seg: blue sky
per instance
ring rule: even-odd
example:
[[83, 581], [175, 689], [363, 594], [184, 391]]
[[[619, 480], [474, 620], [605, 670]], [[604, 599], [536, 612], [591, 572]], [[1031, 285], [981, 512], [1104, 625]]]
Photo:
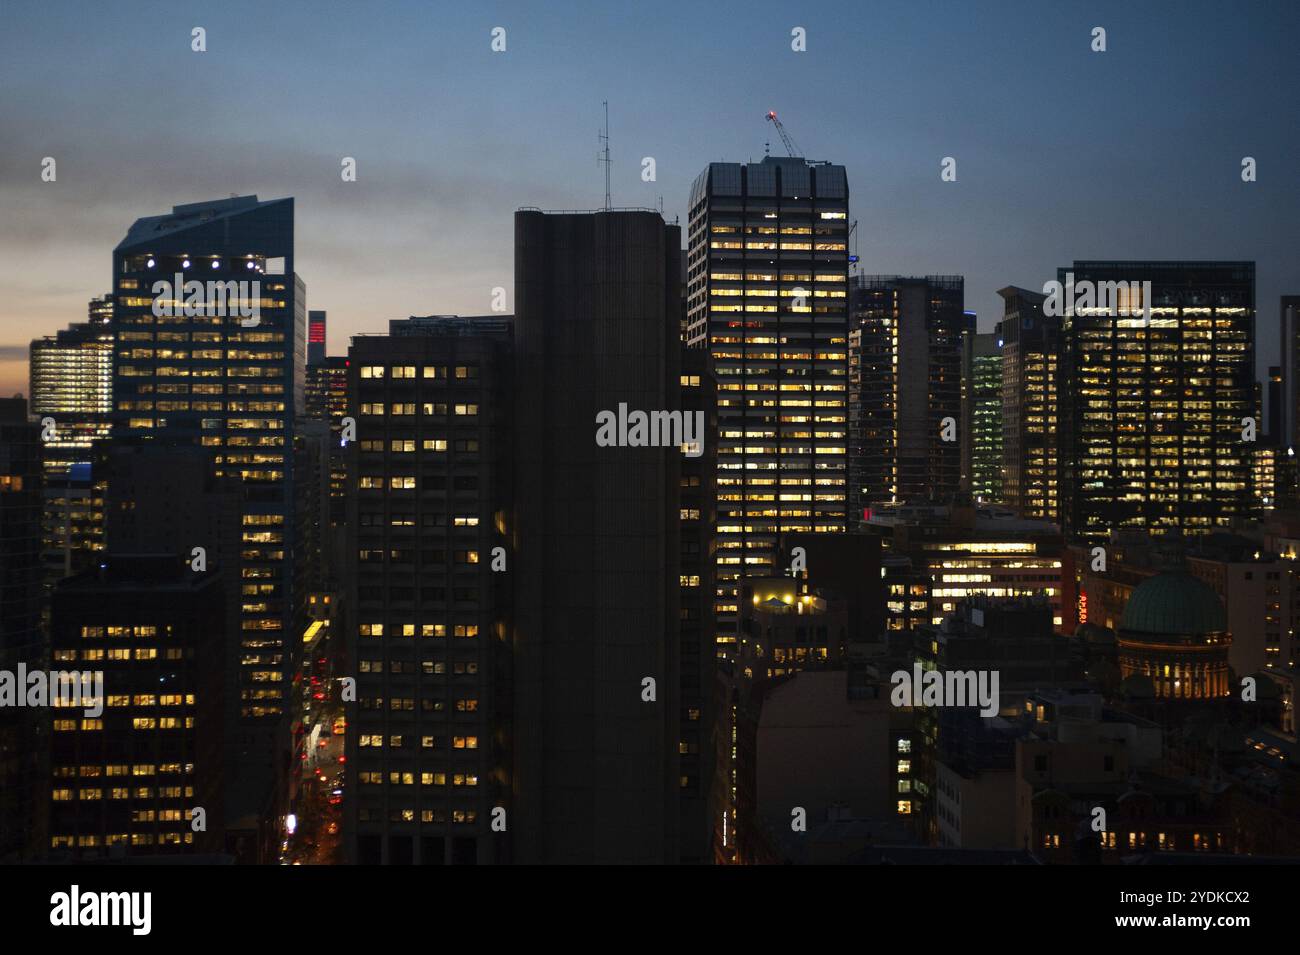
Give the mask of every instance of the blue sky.
[[[738, 3], [301, 3], [7, 2], [0, 39], [0, 218], [0, 394], [26, 390], [26, 342], [84, 318], [86, 299], [110, 290], [110, 251], [136, 217], [231, 193], [297, 197], [297, 268], [307, 283], [309, 306], [330, 312], [330, 351], [345, 350], [348, 336], [412, 313], [486, 311], [493, 286], [511, 287], [514, 208], [595, 208], [603, 199], [603, 173], [596, 161], [603, 100], [610, 100], [615, 205], [657, 205], [683, 220], [690, 183], [708, 161], [758, 159], [775, 135], [762, 115], [775, 108], [808, 156], [848, 166], [858, 253], [868, 272], [965, 275], [967, 304], [989, 329], [1001, 307], [995, 290], [1010, 283], [1036, 288], [1075, 258], [1238, 258], [1258, 261], [1260, 366], [1277, 362], [1277, 297], [1300, 291], [1299, 85], [1293, 75], [1300, 6], [1293, 2], [1006, 2]], [[938, 166], [945, 155], [957, 158], [958, 181], [941, 183]], [[1258, 182], [1240, 181], [1241, 157], [1258, 159]], [[358, 159], [358, 182], [339, 179], [344, 155]], [[58, 160], [58, 182], [39, 181], [44, 156]], [[190, 51], [192, 27], [206, 28], [208, 53]], [[1107, 53], [1089, 50], [1094, 26], [1107, 29]], [[490, 30], [506, 28], [507, 52], [492, 53]], [[807, 53], [790, 50], [790, 30], [807, 30]], [[640, 181], [644, 156], [656, 158], [657, 183]]]

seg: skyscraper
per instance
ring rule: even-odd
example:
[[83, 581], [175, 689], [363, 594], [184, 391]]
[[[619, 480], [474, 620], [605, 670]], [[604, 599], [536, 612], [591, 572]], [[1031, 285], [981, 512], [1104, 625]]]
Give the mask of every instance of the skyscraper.
[[1026, 518], [1057, 521], [1059, 509], [1058, 480], [1058, 389], [1061, 348], [1061, 318], [1043, 313], [1045, 295], [1011, 285], [998, 291], [1004, 301], [1004, 313], [997, 330], [1002, 342], [1002, 420], [1003, 502]]
[[973, 316], [964, 311], [964, 283], [961, 276], [908, 277], [855, 275], [851, 292], [852, 328], [851, 348], [859, 371], [850, 394], [850, 483], [855, 524], [866, 520], [864, 512], [873, 502], [946, 500], [963, 489], [963, 449], [970, 440], [962, 394], [969, 338], [974, 332]]
[[977, 501], [994, 503], [1002, 501], [1002, 453], [1003, 445], [1002, 422], [1002, 341], [996, 332], [974, 335], [970, 392], [971, 412], [971, 490]]
[[848, 420], [848, 187], [844, 166], [767, 155], [760, 163], [712, 163], [695, 179], [690, 196], [687, 295], [687, 344], [711, 351], [718, 383], [717, 532], [717, 592], [718, 642], [734, 644], [740, 578], [779, 573], [776, 541], [780, 532], [843, 532], [846, 528]]
[[680, 574], [682, 435], [660, 433], [648, 444], [628, 430], [625, 443], [597, 443], [597, 426], [605, 415], [683, 411], [680, 378], [680, 230], [651, 210], [566, 214], [516, 212], [515, 269], [516, 319], [515, 498], [510, 577], [514, 585], [514, 807], [510, 832], [517, 862], [665, 863], [679, 859], [682, 596]]
[[243, 489], [242, 544], [237, 564], [226, 568], [229, 600], [238, 601], [228, 619], [227, 658], [234, 690], [230, 712], [227, 811], [232, 819], [260, 820], [282, 813], [282, 783], [289, 769], [288, 702], [302, 613], [290, 563], [297, 523], [293, 482], [294, 419], [303, 413], [306, 342], [305, 286], [294, 272], [294, 204], [291, 198], [261, 202], [255, 195], [175, 206], [169, 214], [138, 219], [113, 253], [114, 325], [117, 338], [113, 383], [115, 439], [185, 439], [208, 450], [215, 475], [236, 477]]
[[[348, 712], [345, 850], [350, 861], [375, 864], [471, 864], [509, 861], [511, 840], [518, 837], [510, 790], [511, 731], [509, 597], [518, 558], [507, 552], [510, 541], [512, 365], [508, 319], [502, 329], [462, 327], [455, 318], [445, 323], [427, 322], [398, 334], [355, 337], [349, 352], [349, 413], [357, 422], [356, 440], [349, 445], [345, 626], [349, 658], [356, 665], [357, 699]], [[493, 810], [504, 810], [505, 830], [494, 828]]]
[[110, 428], [114, 339], [111, 323], [111, 296], [89, 302], [90, 322], [74, 324], [55, 335], [33, 340], [30, 347], [30, 390], [32, 414], [53, 425], [42, 442], [44, 479], [43, 492], [43, 557], [48, 580], [53, 581], [88, 567], [104, 549], [103, 483], [92, 475], [96, 449], [108, 436]]
[[[1114, 529], [1145, 528], [1158, 535], [1176, 531], [1195, 534], [1249, 515], [1256, 509], [1252, 494], [1252, 457], [1263, 430], [1248, 441], [1244, 420], [1255, 415], [1255, 270], [1253, 262], [1077, 262], [1058, 271], [1058, 285], [1064, 292], [1064, 351], [1061, 364], [1060, 479], [1062, 522], [1067, 535], [1102, 542]], [[1140, 307], [1126, 309], [1122, 293], [1126, 288]], [[1119, 296], [1100, 295], [1114, 283]]]

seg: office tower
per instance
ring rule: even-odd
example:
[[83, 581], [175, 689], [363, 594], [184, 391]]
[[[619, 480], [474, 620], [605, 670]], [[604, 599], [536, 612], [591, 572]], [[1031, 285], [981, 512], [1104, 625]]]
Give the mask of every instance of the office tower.
[[970, 440], [963, 403], [963, 381], [968, 337], [974, 333], [973, 317], [964, 311], [964, 282], [960, 276], [909, 277], [856, 275], [851, 288], [852, 350], [858, 357], [860, 376], [850, 392], [851, 446], [849, 468], [854, 523], [862, 523], [865, 511], [875, 502], [947, 500], [962, 490], [964, 443]]
[[[683, 410], [679, 330], [680, 230], [649, 210], [566, 214], [519, 211], [515, 219], [516, 368], [514, 549], [514, 806], [511, 837], [517, 862], [665, 863], [679, 860], [680, 762], [681, 446], [692, 441], [685, 428], [655, 428], [652, 436], [630, 423], [632, 412], [672, 414]], [[610, 446], [608, 416], [626, 417], [629, 429]]]
[[103, 483], [92, 474], [96, 447], [109, 436], [112, 402], [113, 334], [111, 326], [111, 297], [92, 300], [89, 305], [91, 321], [72, 325], [55, 335], [33, 340], [30, 346], [30, 390], [32, 415], [41, 419], [47, 438], [42, 441], [44, 478], [43, 505], [43, 558], [47, 580], [52, 582], [90, 566], [104, 549]]
[[[512, 491], [510, 452], [513, 365], [507, 316], [500, 327], [475, 330], [472, 323], [421, 321], [397, 334], [355, 337], [349, 350], [348, 414], [357, 420], [356, 440], [349, 443], [347, 518], [348, 561], [344, 623], [349, 659], [356, 668], [357, 698], [347, 711], [345, 854], [350, 861], [375, 864], [472, 864], [510, 861], [510, 844], [524, 836], [510, 793], [511, 717], [509, 603], [511, 583], [521, 571], [508, 518]], [[505, 831], [494, 830], [493, 809], [505, 809]], [[540, 478], [524, 471], [523, 481]]]
[[1141, 527], [1159, 535], [1177, 531], [1196, 534], [1253, 514], [1251, 463], [1256, 442], [1243, 440], [1244, 419], [1253, 416], [1255, 407], [1254, 302], [1254, 264], [1250, 262], [1077, 262], [1058, 271], [1064, 345], [1060, 368], [1059, 462], [1062, 525], [1067, 535], [1101, 543], [1115, 530]]
[[237, 706], [226, 736], [231, 750], [226, 808], [233, 819], [262, 820], [283, 814], [284, 782], [290, 769], [289, 697], [302, 626], [302, 596], [294, 591], [290, 556], [297, 546], [293, 467], [295, 420], [303, 414], [306, 343], [305, 285], [294, 272], [294, 204], [291, 198], [261, 202], [255, 195], [175, 206], [169, 214], [138, 219], [114, 252], [116, 356], [114, 366], [114, 440], [184, 439], [207, 450], [216, 476], [237, 478], [243, 493], [243, 543], [238, 558], [225, 567], [230, 593], [239, 593], [238, 612], [227, 619], [227, 658]]
[[848, 332], [848, 188], [844, 166], [768, 156], [758, 163], [712, 163], [695, 179], [690, 198], [688, 262], [688, 345], [711, 351], [718, 383], [718, 459], [717, 616], [719, 644], [734, 645], [739, 579], [773, 574], [776, 536], [785, 531], [843, 532], [846, 528], [846, 492]]
[[[41, 558], [42, 471], [39, 426], [28, 421], [25, 398], [0, 399], [0, 611], [0, 669], [15, 674], [20, 663], [33, 669], [45, 666], [48, 657], [41, 630], [42, 569]], [[40, 729], [44, 715], [30, 707], [0, 707], [0, 861], [17, 861], [43, 850], [42, 838], [43, 822], [39, 755], [47, 742]]]
[[971, 491], [978, 502], [996, 503], [1002, 501], [1002, 463], [1003, 441], [1002, 396], [1002, 342], [997, 332], [974, 335], [972, 344], [971, 407]]
[[308, 315], [307, 352], [307, 366], [318, 365], [324, 361], [326, 354], [327, 313], [322, 310], [309, 310]]
[[[47, 713], [51, 726], [49, 847], [53, 858], [153, 856], [221, 849], [224, 839], [221, 822], [222, 649], [225, 605], [219, 567], [196, 574], [181, 555], [132, 557], [109, 554], [102, 565], [60, 581], [53, 593], [51, 639], [53, 664], [61, 670], [102, 673], [102, 710], [56, 707]], [[191, 811], [203, 810], [203, 830], [196, 832]]]
[[1059, 509], [1057, 458], [1058, 402], [1058, 376], [1061, 346], [1061, 318], [1043, 314], [1044, 294], [1012, 286], [998, 290], [1004, 301], [1004, 313], [997, 332], [1002, 342], [1002, 450], [1003, 472], [1002, 502], [1025, 518], [1057, 521]]

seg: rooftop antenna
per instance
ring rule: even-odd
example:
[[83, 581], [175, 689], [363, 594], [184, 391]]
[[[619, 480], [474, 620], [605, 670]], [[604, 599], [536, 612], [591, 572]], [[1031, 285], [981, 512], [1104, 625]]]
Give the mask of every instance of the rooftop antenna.
[[608, 112], [608, 100], [603, 102], [605, 116], [603, 129], [598, 135], [598, 141], [603, 142], [603, 150], [598, 155], [598, 162], [605, 165], [605, 188], [604, 209], [607, 213], [611, 208], [610, 171], [611, 163]]

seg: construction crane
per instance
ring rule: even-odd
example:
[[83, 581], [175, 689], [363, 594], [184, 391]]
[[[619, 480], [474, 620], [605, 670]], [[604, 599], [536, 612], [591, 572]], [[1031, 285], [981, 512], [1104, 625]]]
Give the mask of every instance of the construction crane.
[[766, 114], [766, 120], [773, 123], [780, 136], [789, 156], [793, 158], [798, 158], [804, 155], [792, 138], [786, 131], [775, 111], [768, 111]]

